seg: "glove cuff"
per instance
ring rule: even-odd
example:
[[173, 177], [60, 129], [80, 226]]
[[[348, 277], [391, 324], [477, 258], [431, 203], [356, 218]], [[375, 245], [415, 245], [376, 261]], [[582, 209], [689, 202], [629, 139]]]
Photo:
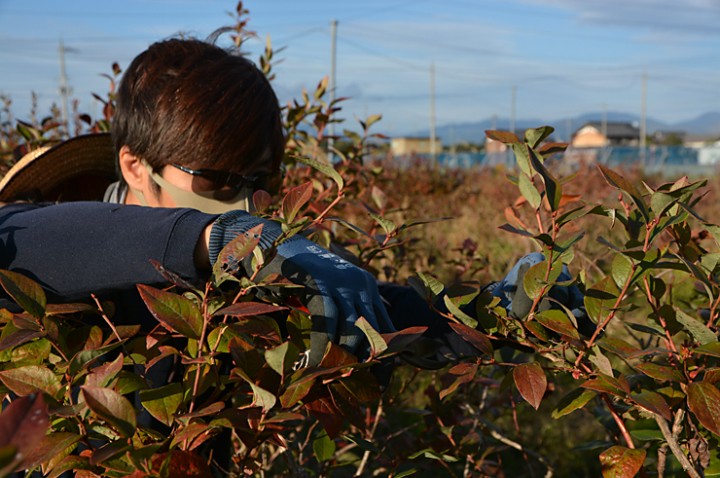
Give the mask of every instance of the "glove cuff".
[[263, 229], [259, 244], [262, 250], [269, 249], [282, 233], [282, 228], [277, 222], [257, 217], [241, 210], [234, 210], [221, 215], [212, 225], [208, 247], [209, 256], [211, 264], [215, 264], [220, 253], [225, 245], [237, 236], [246, 232], [259, 224], [263, 224]]

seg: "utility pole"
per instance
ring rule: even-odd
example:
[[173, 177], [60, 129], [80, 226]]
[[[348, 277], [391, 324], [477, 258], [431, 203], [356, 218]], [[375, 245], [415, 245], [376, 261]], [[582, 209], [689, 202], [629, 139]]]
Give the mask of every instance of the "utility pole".
[[512, 87], [511, 102], [511, 108], [510, 131], [511, 133], [515, 133], [516, 124], [516, 94], [517, 88], [514, 84]]
[[646, 145], [647, 127], [646, 123], [647, 105], [646, 99], [647, 93], [647, 73], [643, 71], [642, 80], [641, 108], [640, 136], [639, 140], [640, 150], [640, 157], [641, 163], [644, 167], [646, 156]]
[[431, 62], [430, 69], [430, 152], [433, 160], [435, 160], [437, 152], [436, 149], [436, 123], [435, 100], [435, 71], [434, 62]]
[[[338, 20], [331, 20], [331, 61], [330, 84], [330, 101], [331, 105], [335, 101], [337, 80], [336, 75], [336, 56], [337, 34], [337, 30]], [[334, 163], [334, 154], [332, 150], [334, 146], [335, 126], [335, 122], [330, 122], [329, 127], [328, 150], [328, 159], [330, 163]]]
[[59, 91], [61, 98], [61, 106], [62, 122], [65, 128], [66, 137], [70, 135], [68, 99], [72, 89], [68, 85], [65, 64], [65, 52], [70, 50], [66, 50], [63, 40], [60, 40], [59, 47], [60, 72], [59, 87]]
[[607, 128], [607, 107], [606, 103], [603, 103], [602, 106], [601, 130], [605, 143], [605, 147], [606, 146], [608, 145]]

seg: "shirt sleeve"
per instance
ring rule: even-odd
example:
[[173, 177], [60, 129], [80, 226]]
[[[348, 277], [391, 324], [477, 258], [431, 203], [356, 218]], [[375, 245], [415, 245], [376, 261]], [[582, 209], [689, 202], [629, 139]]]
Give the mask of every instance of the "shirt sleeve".
[[72, 202], [46, 205], [13, 204], [0, 207], [0, 268], [21, 273], [39, 282], [52, 298], [67, 301], [88, 299], [91, 293], [102, 294], [110, 291], [134, 289], [136, 284], [158, 285], [167, 283], [150, 262], [153, 258], [171, 271], [191, 282], [204, 280], [205, 272], [196, 267], [194, 257], [196, 244], [204, 228], [217, 217], [189, 209], [154, 208], [93, 202]]

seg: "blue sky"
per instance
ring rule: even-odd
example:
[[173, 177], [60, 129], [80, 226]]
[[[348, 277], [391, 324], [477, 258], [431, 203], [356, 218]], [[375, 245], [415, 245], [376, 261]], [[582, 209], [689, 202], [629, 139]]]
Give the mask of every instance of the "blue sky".
[[[481, 0], [245, 0], [250, 13], [250, 27], [260, 38], [247, 44], [251, 58], [256, 58], [269, 35], [275, 47], [281, 47], [274, 84], [282, 103], [298, 95], [303, 88], [312, 89], [330, 70], [330, 20], [338, 20], [337, 65], [337, 95], [352, 98], [344, 104], [343, 115], [350, 121], [377, 113], [384, 115], [376, 130], [392, 135], [427, 129], [430, 123], [430, 65], [434, 64], [437, 125], [511, 117], [514, 88], [516, 118], [533, 119], [546, 123], [592, 111], [613, 111], [640, 114], [643, 78], [647, 74], [647, 116], [672, 124], [720, 108], [720, 0]], [[58, 47], [61, 38], [66, 46], [67, 77], [82, 110], [97, 115], [100, 109], [90, 92], [105, 94], [108, 81], [102, 77], [116, 60], [123, 68], [150, 43], [183, 31], [203, 38], [217, 27], [230, 23], [235, 0], [134, 0], [114, 1], [0, 0], [0, 92], [13, 98], [15, 115], [21, 119], [29, 117], [31, 90], [38, 94], [41, 113], [58, 97], [59, 68]]]

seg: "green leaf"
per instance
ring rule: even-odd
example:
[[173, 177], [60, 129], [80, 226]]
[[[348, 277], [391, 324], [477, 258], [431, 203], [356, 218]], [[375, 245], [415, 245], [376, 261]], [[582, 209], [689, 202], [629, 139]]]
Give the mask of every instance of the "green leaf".
[[630, 278], [634, 272], [633, 267], [633, 263], [631, 259], [621, 254], [616, 254], [613, 258], [611, 269], [612, 273], [612, 277], [619, 289], [623, 287]]
[[562, 270], [562, 264], [555, 263], [549, 273], [549, 277], [545, 281], [545, 277], [548, 272], [549, 263], [546, 261], [542, 261], [528, 268], [524, 275], [523, 280], [523, 286], [526, 293], [533, 300], [540, 296], [544, 287], [545, 291], [549, 290], [548, 286], [553, 284], [556, 281]]
[[516, 366], [513, 370], [513, 378], [516, 386], [522, 397], [532, 406], [537, 410], [538, 409], [547, 388], [547, 379], [543, 370], [537, 363], [527, 363]]
[[679, 369], [647, 362], [635, 365], [635, 368], [644, 374], [658, 381], [686, 382], [685, 378], [683, 374]]
[[610, 314], [619, 294], [619, 290], [611, 277], [605, 277], [586, 291], [584, 301], [587, 313], [592, 320], [597, 324], [605, 320]]
[[182, 384], [178, 383], [173, 383], [153, 389], [140, 390], [139, 395], [140, 401], [147, 411], [155, 418], [167, 426], [172, 426], [175, 415], [183, 401], [184, 392]]
[[720, 358], [720, 342], [711, 342], [696, 348], [693, 351], [694, 354], [708, 355], [709, 356]]
[[518, 186], [521, 193], [525, 199], [526, 199], [533, 209], [538, 210], [541, 204], [542, 198], [535, 186], [532, 182], [530, 178], [524, 174], [520, 174], [518, 182]]
[[389, 235], [395, 232], [399, 227], [392, 221], [384, 218], [376, 214], [372, 213], [368, 213], [370, 217], [371, 217], [379, 224], [386, 234]]
[[569, 414], [577, 410], [582, 408], [598, 394], [592, 390], [579, 388], [573, 390], [564, 396], [558, 403], [556, 407], [552, 412], [552, 417], [556, 419]]
[[550, 126], [543, 126], [536, 128], [530, 128], [526, 130], [524, 136], [526, 141], [531, 148], [537, 148], [543, 140], [547, 138], [554, 130], [554, 128]]
[[313, 451], [316, 458], [320, 463], [330, 460], [334, 456], [336, 449], [336, 445], [334, 440], [330, 439], [326, 432], [322, 432], [313, 442]]
[[289, 190], [282, 201], [282, 208], [283, 216], [288, 224], [291, 224], [294, 220], [301, 208], [312, 198], [313, 188], [312, 182], [307, 182]]
[[81, 389], [81, 394], [87, 405], [95, 414], [113, 427], [124, 437], [128, 438], [134, 435], [136, 427], [136, 416], [134, 407], [127, 399], [113, 390], [106, 388], [102, 388], [83, 386]]
[[527, 145], [522, 143], [514, 143], [510, 145], [514, 153], [516, 160], [518, 166], [522, 173], [531, 178], [535, 173], [531, 165], [530, 158], [530, 154], [529, 149]]
[[631, 198], [640, 212], [644, 219], [646, 225], [650, 221], [648, 209], [640, 193], [635, 186], [624, 178], [624, 177], [608, 168], [607, 168], [599, 164], [597, 166], [609, 184], [614, 187], [628, 194]]
[[236, 367], [233, 372], [236, 373], [251, 386], [253, 393], [253, 405], [261, 407], [264, 412], [267, 412], [274, 407], [277, 402], [277, 397], [271, 392], [261, 387], [248, 377], [242, 369]]
[[307, 165], [331, 178], [338, 186], [338, 190], [342, 190], [344, 187], [344, 181], [342, 177], [330, 164], [322, 162], [310, 157], [302, 156], [296, 157], [297, 161]]
[[646, 455], [646, 450], [631, 449], [621, 446], [614, 446], [600, 454], [600, 459], [603, 478], [632, 478], [640, 471], [644, 462]]
[[9, 389], [18, 395], [23, 396], [29, 395], [39, 390], [47, 393], [51, 396], [56, 397], [63, 387], [59, 379], [51, 370], [44, 366], [32, 365], [0, 371], [0, 381]]
[[705, 326], [703, 322], [687, 314], [677, 307], [674, 307], [677, 321], [681, 323], [690, 333], [694, 340], [695, 340], [702, 345], [718, 342], [718, 338], [715, 333]]
[[703, 426], [716, 435], [720, 435], [720, 391], [712, 384], [705, 382], [694, 382], [688, 385], [687, 392], [687, 400], [689, 408]]
[[535, 319], [545, 327], [555, 332], [572, 338], [579, 339], [580, 337], [578, 332], [575, 326], [564, 311], [559, 309], [548, 309], [535, 314]]
[[[434, 296], [436, 296], [443, 292], [445, 288], [444, 284], [428, 274], [417, 272], [417, 275], [421, 280], [425, 287], [431, 291]], [[421, 294], [422, 296], [426, 296], [426, 294]]]
[[365, 335], [370, 343], [371, 351], [371, 356], [375, 357], [383, 352], [387, 349], [387, 345], [385, 341], [378, 331], [376, 331], [364, 317], [360, 317], [355, 323], [355, 326], [359, 328]]
[[99, 358], [121, 346], [126, 341], [116, 342], [96, 349], [82, 350], [76, 353], [71, 360], [69, 365], [68, 372], [73, 376], [85, 368]]
[[193, 339], [199, 339], [201, 335], [203, 326], [203, 318], [196, 304], [192, 301], [182, 296], [154, 288], [150, 286], [138, 283], [137, 288], [142, 298], [150, 311], [155, 318], [164, 325], [171, 330]]
[[46, 300], [46, 296], [42, 288], [34, 281], [22, 275], [15, 272], [0, 269], [0, 285], [13, 300], [24, 310], [36, 318], [41, 318], [45, 315]]
[[551, 211], [556, 211], [560, 208], [560, 204], [562, 199], [562, 186], [547, 169], [542, 162], [542, 159], [532, 148], [529, 152], [530, 160], [533, 168], [539, 173], [543, 180], [545, 187], [545, 194], [550, 206]]
[[456, 305], [452, 298], [447, 295], [443, 296], [443, 300], [448, 310], [454, 317], [458, 319], [464, 324], [470, 327], [475, 328], [479, 322], [477, 320], [464, 312]]
[[284, 377], [287, 372], [291, 370], [294, 364], [297, 360], [300, 352], [296, 346], [290, 342], [285, 342], [278, 346], [270, 349], [266, 349], [264, 353], [265, 359], [269, 367], [282, 377]]

